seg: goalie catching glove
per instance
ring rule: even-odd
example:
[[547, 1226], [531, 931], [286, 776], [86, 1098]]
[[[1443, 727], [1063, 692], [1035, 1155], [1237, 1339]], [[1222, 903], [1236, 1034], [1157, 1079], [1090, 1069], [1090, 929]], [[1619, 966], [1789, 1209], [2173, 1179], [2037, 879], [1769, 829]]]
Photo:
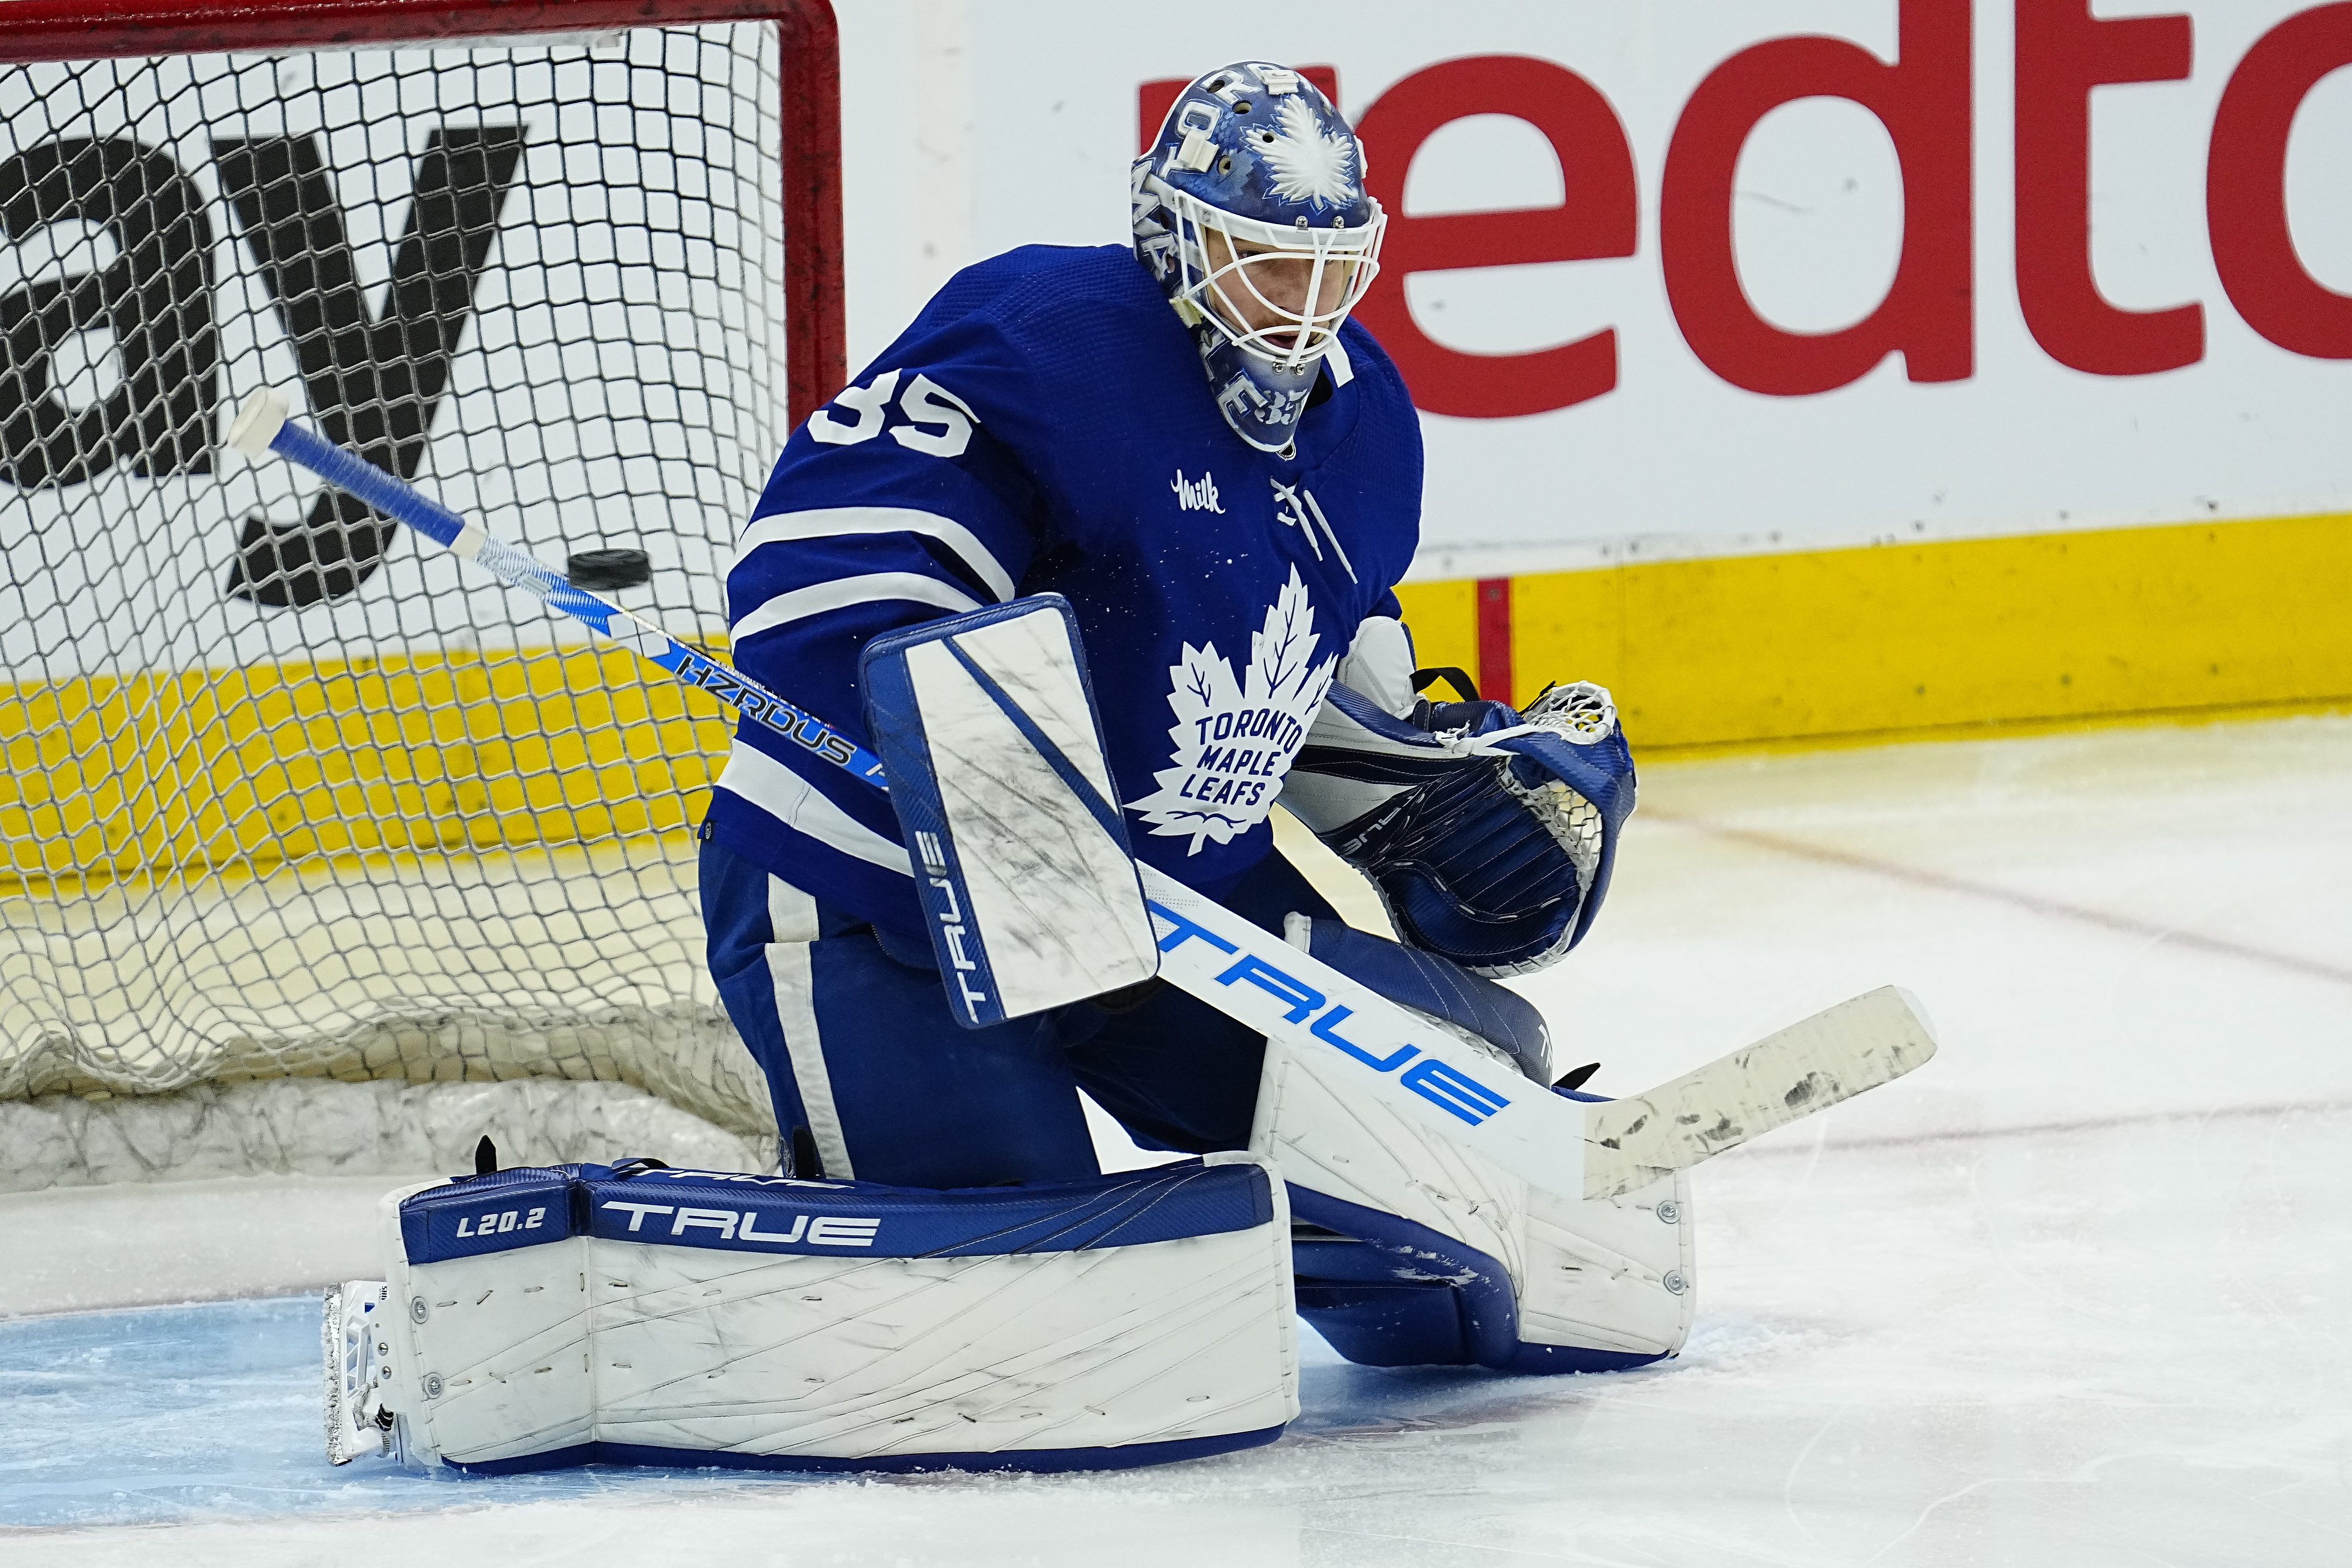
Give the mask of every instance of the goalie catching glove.
[[1606, 893], [1620, 831], [1634, 805], [1635, 772], [1609, 693], [1596, 685], [1581, 683], [1546, 691], [1523, 715], [1501, 702], [1415, 703], [1408, 716], [1396, 716], [1346, 685], [1335, 684], [1285, 785], [1283, 802], [1340, 856], [1364, 872], [1376, 886], [1402, 940], [1488, 977], [1528, 973], [1554, 962], [1585, 935]]

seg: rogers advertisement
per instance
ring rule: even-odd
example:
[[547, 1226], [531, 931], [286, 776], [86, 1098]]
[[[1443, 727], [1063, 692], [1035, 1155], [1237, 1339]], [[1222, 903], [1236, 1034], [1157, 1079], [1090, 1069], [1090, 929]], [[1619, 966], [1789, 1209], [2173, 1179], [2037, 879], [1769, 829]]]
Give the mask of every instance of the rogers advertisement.
[[1616, 4], [1297, 5], [1263, 19], [1191, 13], [1183, 27], [1107, 27], [1083, 5], [908, 8], [894, 31], [845, 5], [853, 352], [872, 351], [954, 265], [1024, 242], [1101, 243], [1125, 234], [1123, 162], [1182, 77], [1233, 57], [1285, 60], [1331, 84], [1368, 145], [1368, 182], [1391, 214], [1382, 277], [1360, 313], [1400, 363], [1423, 411], [1431, 466], [1422, 577], [1471, 577], [1648, 559], [2352, 509], [2352, 5], [2240, 0], [2138, 9], [2074, 0], [1622, 0]]

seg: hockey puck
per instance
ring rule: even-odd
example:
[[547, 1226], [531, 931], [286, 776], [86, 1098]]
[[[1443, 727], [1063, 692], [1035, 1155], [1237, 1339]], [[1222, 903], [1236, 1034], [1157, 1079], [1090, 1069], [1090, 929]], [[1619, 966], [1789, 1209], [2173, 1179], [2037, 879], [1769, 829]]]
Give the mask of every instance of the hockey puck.
[[631, 549], [606, 549], [572, 553], [567, 559], [566, 575], [574, 587], [593, 591], [607, 591], [644, 585], [651, 580], [650, 561], [646, 551]]

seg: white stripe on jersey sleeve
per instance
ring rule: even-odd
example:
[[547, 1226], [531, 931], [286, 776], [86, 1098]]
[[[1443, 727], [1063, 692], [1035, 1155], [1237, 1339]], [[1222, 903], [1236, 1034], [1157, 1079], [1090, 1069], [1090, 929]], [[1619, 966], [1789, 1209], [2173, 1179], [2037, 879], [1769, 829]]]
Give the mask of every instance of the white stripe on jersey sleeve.
[[753, 636], [800, 619], [825, 612], [867, 602], [900, 601], [934, 605], [958, 613], [981, 609], [979, 602], [950, 584], [915, 572], [885, 572], [839, 579], [778, 594], [734, 622], [731, 638], [739, 644]]
[[809, 894], [771, 874], [768, 880], [772, 942], [766, 946], [767, 961], [780, 1024], [791, 1067], [824, 1172], [836, 1179], [854, 1179], [855, 1175], [822, 1047], [821, 1032], [814, 1008], [811, 946], [820, 936], [815, 901]]
[[994, 592], [1000, 603], [1016, 597], [1015, 584], [994, 556], [969, 528], [949, 517], [914, 508], [871, 507], [810, 509], [754, 518], [739, 542], [736, 559], [739, 563], [759, 547], [774, 542], [857, 534], [914, 533], [937, 538], [947, 545]]
[[799, 831], [848, 855], [911, 877], [911, 863], [906, 848], [864, 826], [778, 760], [738, 738], [717, 784]]

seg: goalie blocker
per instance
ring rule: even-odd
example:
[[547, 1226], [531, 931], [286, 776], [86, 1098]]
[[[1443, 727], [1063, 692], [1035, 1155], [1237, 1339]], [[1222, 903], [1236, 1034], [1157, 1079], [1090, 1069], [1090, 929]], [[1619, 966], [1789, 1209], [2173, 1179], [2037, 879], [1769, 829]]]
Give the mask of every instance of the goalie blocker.
[[519, 1169], [408, 1188], [383, 1200], [388, 1281], [352, 1282], [328, 1297], [329, 1456], [379, 1452], [486, 1474], [598, 1462], [813, 1470], [1111, 1469], [1270, 1443], [1297, 1412], [1287, 1208], [1282, 1188], [1255, 1156], [1236, 1152], [1121, 1176], [1024, 1187], [940, 1191], [667, 1169], [653, 1162]]
[[1075, 619], [1061, 595], [1043, 594], [878, 637], [864, 651], [860, 664], [869, 728], [891, 778], [892, 802], [911, 847], [914, 878], [955, 1022], [975, 1030], [1142, 983], [1158, 972], [1158, 949], [1111, 780]]

